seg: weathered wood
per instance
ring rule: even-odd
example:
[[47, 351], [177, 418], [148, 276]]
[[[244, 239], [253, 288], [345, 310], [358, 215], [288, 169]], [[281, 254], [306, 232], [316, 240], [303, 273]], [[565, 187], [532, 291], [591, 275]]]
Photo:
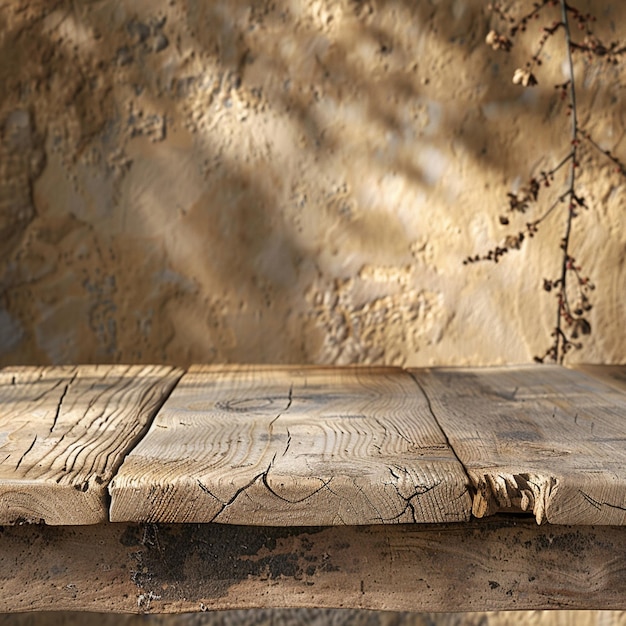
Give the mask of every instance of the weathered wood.
[[59, 366], [38, 368], [22, 367], [8, 368], [0, 371], [0, 524], [43, 521], [47, 524], [90, 524], [108, 521], [107, 485], [126, 453], [144, 432], [148, 423], [182, 372], [166, 366]]
[[224, 611], [215, 611], [208, 614], [179, 616], [150, 614], [149, 618], [141, 614], [87, 613], [78, 611], [0, 614], [0, 626], [82, 626], [87, 623], [102, 626], [295, 626], [303, 625], [310, 626], [419, 626], [626, 626], [626, 611], [586, 610], [488, 612], [438, 612], [374, 611], [354, 609], [316, 608], [250, 609], [236, 609]]
[[128, 456], [111, 484], [111, 521], [212, 522], [265, 525], [323, 525], [461, 521], [468, 519], [471, 505], [467, 477], [430, 412], [426, 399], [408, 373], [396, 368], [360, 368], [200, 366], [187, 372], [159, 413], [146, 436]]
[[430, 399], [433, 412], [472, 481], [474, 489], [473, 515], [480, 517], [503, 511], [532, 511], [539, 523], [544, 520], [557, 524], [626, 524], [626, 395], [616, 389], [582, 373], [555, 366], [505, 368], [413, 370], [413, 374]]
[[626, 609], [626, 527], [595, 527], [537, 526], [533, 521], [494, 518], [462, 524], [300, 528], [274, 528], [215, 524], [159, 525], [108, 524], [85, 527], [20, 526], [0, 529], [0, 611], [75, 610], [160, 613], [260, 607], [344, 607], [393, 610], [431, 611], [572, 608]]
[[622, 391], [626, 392], [626, 365], [604, 365], [582, 364], [571, 366], [574, 369], [596, 378], [607, 384], [611, 385]]

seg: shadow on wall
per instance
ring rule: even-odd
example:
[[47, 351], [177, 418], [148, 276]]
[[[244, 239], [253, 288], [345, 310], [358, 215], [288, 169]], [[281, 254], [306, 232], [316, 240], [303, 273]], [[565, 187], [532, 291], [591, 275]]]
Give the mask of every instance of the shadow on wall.
[[[526, 295], [535, 285], [518, 263], [487, 284], [485, 275], [461, 271], [460, 260], [491, 238], [482, 206], [495, 213], [505, 188], [516, 176], [558, 158], [565, 119], [550, 79], [531, 92], [509, 84], [513, 68], [523, 63], [524, 51], [498, 57], [483, 43], [490, 23], [481, 0], [447, 0], [440, 3], [374, 0], [245, 2], [238, 0], [212, 2], [20, 0], [7, 6], [0, 17], [0, 119], [3, 133], [0, 148], [0, 363], [129, 362], [293, 362], [422, 364], [529, 360], [543, 326], [529, 322], [537, 306]], [[596, 123], [611, 148], [621, 141], [623, 106], [615, 106], [615, 82], [586, 68]], [[626, 11], [617, 2], [607, 3], [600, 28], [610, 29]], [[529, 127], [537, 131], [528, 153]], [[501, 295], [503, 285], [518, 296]]]

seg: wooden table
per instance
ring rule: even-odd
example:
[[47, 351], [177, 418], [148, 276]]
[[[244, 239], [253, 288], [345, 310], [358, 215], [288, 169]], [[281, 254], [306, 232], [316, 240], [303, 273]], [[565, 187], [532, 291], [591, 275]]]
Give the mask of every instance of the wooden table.
[[164, 366], [37, 367], [0, 369], [0, 611], [73, 610], [120, 612], [176, 612], [255, 607], [342, 607], [426, 611], [459, 611], [555, 608], [626, 609], [626, 366], [584, 366], [574, 370], [553, 366], [406, 370], [380, 367], [195, 366], [186, 371]]

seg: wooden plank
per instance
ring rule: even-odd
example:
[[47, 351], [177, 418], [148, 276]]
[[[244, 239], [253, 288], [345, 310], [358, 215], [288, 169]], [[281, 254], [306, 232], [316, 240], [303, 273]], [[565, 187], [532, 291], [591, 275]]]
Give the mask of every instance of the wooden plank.
[[626, 524], [626, 396], [618, 390], [581, 373], [556, 366], [541, 366], [504, 368], [413, 370], [413, 374], [430, 399], [432, 409], [456, 453], [468, 472], [474, 488], [473, 514], [478, 517], [505, 511], [533, 512], [539, 524], [544, 520], [557, 524]]
[[127, 452], [143, 433], [148, 423], [182, 373], [174, 368], [163, 366], [105, 366], [10, 367], [0, 371], [0, 524], [43, 522], [47, 524], [93, 524], [108, 520], [108, 483]]
[[206, 626], [327, 626], [331, 624], [335, 626], [626, 626], [626, 611], [586, 610], [534, 611], [454, 613], [380, 611], [370, 611], [355, 609], [314, 608], [254, 609], [238, 609], [214, 612], [208, 615], [190, 616], [180, 619], [171, 615], [150, 615], [148, 622], [144, 615], [104, 613], [88, 614], [80, 611], [0, 614], [0, 626], [82, 626], [86, 623], [95, 623], [99, 626]]
[[366, 368], [199, 366], [191, 369], [182, 379], [157, 416], [147, 435], [129, 455], [111, 484], [111, 521], [202, 522], [266, 525], [321, 525], [459, 521], [468, 519], [471, 505], [467, 477], [428, 409], [427, 401], [408, 373], [396, 368]]
[[584, 364], [571, 365], [572, 369], [578, 370], [620, 390], [626, 392], [626, 365], [606, 365]]
[[160, 525], [108, 524], [84, 527], [23, 526], [0, 529], [0, 612], [52, 610], [79, 610], [108, 612], [169, 613], [240, 608], [325, 607], [420, 611], [455, 611], [582, 608], [626, 609], [626, 527], [597, 527], [537, 526], [534, 521], [494, 518], [459, 524], [424, 525], [416, 524], [312, 528], [259, 527], [213, 524]]

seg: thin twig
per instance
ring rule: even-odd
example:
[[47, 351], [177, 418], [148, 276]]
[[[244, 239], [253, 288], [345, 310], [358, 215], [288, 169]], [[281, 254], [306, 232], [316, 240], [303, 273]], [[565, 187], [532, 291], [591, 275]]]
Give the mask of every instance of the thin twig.
[[588, 132], [583, 129], [579, 128], [578, 131], [579, 135], [591, 144], [596, 150], [613, 163], [616, 167], [616, 171], [622, 175], [626, 175], [626, 168], [623, 163], [612, 154], [610, 150], [605, 150], [592, 138]]
[[[571, 126], [571, 159], [569, 173], [568, 189], [565, 195], [570, 201], [567, 214], [565, 235], [562, 240], [562, 258], [560, 282], [559, 286], [565, 313], [570, 314], [570, 309], [567, 294], [567, 286], [568, 268], [570, 262], [569, 248], [575, 207], [574, 203], [577, 161], [576, 161], [578, 144], [577, 140], [578, 134], [578, 124], [576, 91], [573, 60], [571, 50], [571, 34], [568, 13], [568, 6], [566, 0], [560, 0], [563, 26], [567, 51], [566, 59], [569, 76], [569, 87]], [[557, 314], [554, 360], [562, 364], [569, 342], [562, 331], [563, 313], [560, 305]]]

